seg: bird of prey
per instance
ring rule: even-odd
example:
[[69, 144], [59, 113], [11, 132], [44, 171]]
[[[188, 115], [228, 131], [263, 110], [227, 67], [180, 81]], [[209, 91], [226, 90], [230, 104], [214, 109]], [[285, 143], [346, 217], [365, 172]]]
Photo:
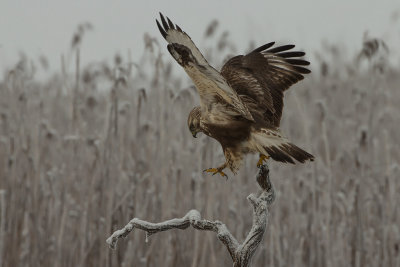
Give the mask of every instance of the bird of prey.
[[259, 153], [259, 159], [256, 166], [260, 166], [269, 158], [281, 162], [293, 164], [297, 161], [303, 163], [308, 160], [313, 161], [314, 156], [293, 144], [281, 134], [279, 129], [283, 106], [283, 93], [291, 86], [304, 78], [303, 74], [307, 74], [312, 71], [304, 67], [310, 63], [301, 58], [306, 53], [297, 51], [290, 51], [295, 45], [286, 45], [275, 47], [273, 42], [261, 46], [246, 55], [238, 55], [228, 60], [219, 72], [210, 65], [191, 39], [182, 29], [160, 13], [161, 23], [156, 19], [157, 25], [162, 35], [168, 43], [167, 47], [170, 54], [183, 68], [193, 81], [200, 97], [200, 106], [194, 107], [188, 117], [188, 126], [194, 138], [199, 131], [215, 139], [221, 144], [226, 161], [221, 166], [204, 170], [211, 173], [227, 177], [223, 171], [227, 166], [235, 175], [240, 167], [244, 155], [250, 153]]

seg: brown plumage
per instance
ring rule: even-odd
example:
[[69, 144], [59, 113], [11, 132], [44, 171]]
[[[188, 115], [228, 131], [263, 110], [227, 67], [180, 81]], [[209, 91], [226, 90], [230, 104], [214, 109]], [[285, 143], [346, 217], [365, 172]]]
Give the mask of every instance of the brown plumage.
[[188, 119], [188, 126], [194, 137], [198, 132], [202, 132], [218, 141], [222, 146], [226, 160], [224, 164], [217, 168], [211, 168], [206, 171], [226, 175], [221, 171], [228, 166], [235, 173], [239, 169], [243, 156], [248, 153], [260, 153], [259, 165], [264, 159], [269, 157], [280, 162], [293, 163], [297, 161], [303, 163], [307, 160], [314, 160], [313, 156], [291, 143], [280, 133], [279, 128], [283, 106], [283, 93], [292, 85], [303, 79], [305, 74], [311, 73], [309, 69], [305, 68], [310, 63], [301, 58], [306, 53], [298, 51], [290, 51], [295, 45], [288, 45], [273, 47], [274, 42], [266, 44], [245, 55], [236, 56], [228, 60], [219, 72], [211, 67], [187, 34], [182, 29], [160, 13], [162, 26], [156, 19], [158, 28], [163, 36], [168, 42], [168, 49], [170, 53], [192, 79], [200, 95], [200, 106], [193, 109], [190, 113]]

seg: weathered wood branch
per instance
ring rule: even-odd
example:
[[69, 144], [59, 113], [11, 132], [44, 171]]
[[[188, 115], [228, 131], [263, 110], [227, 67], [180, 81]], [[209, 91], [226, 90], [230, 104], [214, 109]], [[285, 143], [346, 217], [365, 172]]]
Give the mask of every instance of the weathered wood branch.
[[221, 221], [211, 221], [201, 218], [200, 213], [196, 210], [190, 210], [184, 217], [173, 219], [159, 223], [153, 223], [134, 218], [123, 228], [114, 232], [106, 241], [112, 249], [116, 248], [117, 243], [120, 238], [124, 238], [132, 231], [136, 228], [146, 232], [146, 238], [151, 235], [159, 232], [174, 229], [185, 229], [191, 226], [198, 230], [204, 230], [216, 232], [218, 238], [227, 248], [233, 261], [233, 266], [250, 266], [251, 259], [260, 243], [266, 230], [269, 215], [268, 208], [273, 202], [275, 198], [274, 190], [271, 182], [269, 178], [269, 170], [267, 165], [262, 165], [257, 176], [257, 181], [262, 190], [258, 195], [250, 194], [247, 198], [253, 207], [253, 224], [251, 229], [244, 242], [240, 244]]

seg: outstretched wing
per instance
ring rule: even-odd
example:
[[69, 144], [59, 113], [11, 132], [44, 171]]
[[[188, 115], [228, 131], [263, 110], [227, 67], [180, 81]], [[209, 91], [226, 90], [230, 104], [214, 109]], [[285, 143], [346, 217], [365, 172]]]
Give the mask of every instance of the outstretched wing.
[[236, 91], [231, 88], [223, 76], [218, 71], [211, 67], [191, 39], [179, 26], [174, 24], [167, 16], [166, 20], [160, 12], [160, 16], [162, 25], [156, 20], [159, 29], [162, 35], [169, 44], [168, 49], [171, 54], [180, 65], [184, 68], [195, 84], [199, 94], [202, 110], [211, 114], [218, 114], [232, 116], [241, 116], [249, 120], [253, 121], [253, 117], [238, 95]]
[[232, 58], [221, 68], [221, 75], [226, 79], [229, 84], [237, 93], [248, 108], [256, 122], [272, 127], [279, 127], [283, 106], [283, 92], [295, 83], [303, 79], [303, 75], [312, 72], [303, 66], [311, 64], [301, 58], [306, 53], [297, 51], [287, 51], [295, 47], [292, 45], [286, 45], [273, 48], [274, 42], [270, 42], [254, 50], [245, 56], [241, 55]]

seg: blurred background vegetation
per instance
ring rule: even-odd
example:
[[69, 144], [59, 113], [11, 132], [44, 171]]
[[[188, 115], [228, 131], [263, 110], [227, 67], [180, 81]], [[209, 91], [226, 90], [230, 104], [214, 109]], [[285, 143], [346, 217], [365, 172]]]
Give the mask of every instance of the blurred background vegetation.
[[[223, 162], [223, 155], [218, 142], [204, 136], [193, 140], [186, 123], [188, 113], [198, 101], [197, 94], [189, 79], [168, 54], [164, 43], [160, 44], [151, 36], [144, 34], [145, 49], [141, 58], [133, 60], [129, 52], [115, 55], [113, 63], [95, 62], [82, 66], [80, 62], [80, 49], [84, 35], [93, 27], [87, 23], [79, 26], [73, 35], [70, 48], [61, 59], [62, 71], [42, 80], [34, 78], [38, 71], [49, 71], [46, 56], [34, 61], [25, 55], [5, 73], [0, 86], [0, 265], [7, 266], [230, 266], [231, 260], [225, 248], [213, 234], [193, 230], [164, 232], [151, 237], [145, 243], [145, 233], [137, 231], [121, 242], [115, 251], [108, 249], [105, 238], [135, 217], [155, 222], [182, 216], [192, 208], [198, 209], [204, 218], [223, 221], [238, 239], [244, 238], [251, 225], [251, 209], [246, 199], [247, 195], [258, 190], [255, 180], [257, 156], [248, 156], [238, 176], [231, 175], [229, 180], [203, 174], [202, 170]], [[340, 45], [324, 44], [320, 51], [306, 51], [317, 59], [311, 62], [313, 73], [286, 93], [282, 130], [296, 144], [315, 155], [316, 162], [292, 166], [271, 162], [271, 177], [277, 192], [277, 198], [271, 212], [271, 221], [263, 242], [253, 261], [254, 266], [400, 266], [400, 213], [399, 209], [400, 173], [399, 123], [400, 119], [400, 64], [392, 64], [391, 51], [383, 41], [366, 35], [360, 44], [359, 54], [347, 55]], [[201, 48], [209, 62], [218, 69], [228, 57], [248, 51], [237, 51], [227, 32], [218, 28], [218, 21], [213, 21], [206, 30]], [[249, 50], [260, 44], [249, 42]]]

